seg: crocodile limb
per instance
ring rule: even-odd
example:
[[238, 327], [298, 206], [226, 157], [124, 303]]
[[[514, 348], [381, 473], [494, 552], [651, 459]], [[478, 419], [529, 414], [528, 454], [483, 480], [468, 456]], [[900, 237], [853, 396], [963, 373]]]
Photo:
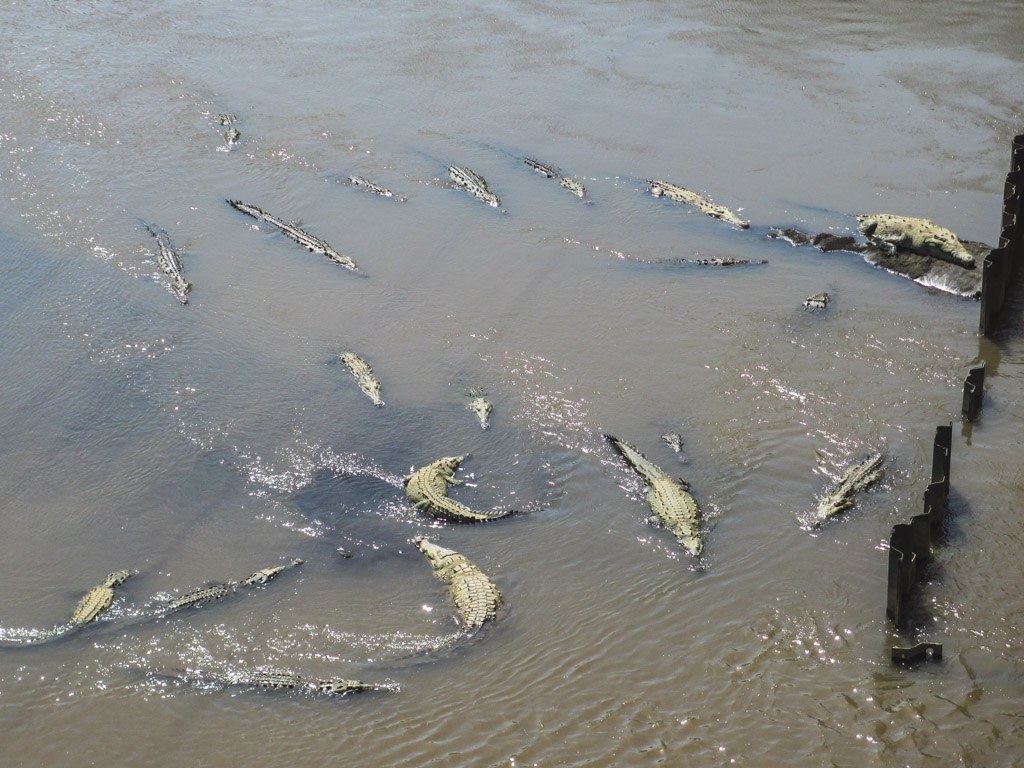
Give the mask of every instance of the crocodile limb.
[[448, 486], [457, 484], [453, 476], [464, 457], [445, 457], [421, 468], [406, 478], [405, 483], [407, 497], [416, 508], [452, 522], [485, 522], [512, 515], [513, 511], [486, 513], [476, 512], [447, 496]]
[[16, 631], [0, 629], [0, 647], [20, 647], [44, 644], [64, 638], [79, 631], [87, 625], [95, 621], [110, 609], [115, 595], [114, 590], [135, 573], [127, 570], [120, 570], [111, 573], [98, 585], [89, 590], [78, 602], [69, 621], [48, 630], [29, 629]]
[[350, 257], [341, 254], [322, 239], [305, 231], [300, 228], [264, 211], [256, 206], [239, 201], [228, 199], [227, 203], [237, 210], [261, 221], [266, 222], [278, 228], [283, 234], [311, 252], [323, 254], [333, 262], [353, 271], [358, 271], [358, 266]]
[[492, 581], [473, 563], [464, 556], [452, 550], [440, 546], [422, 537], [417, 537], [415, 541], [417, 548], [425, 555], [433, 570], [435, 577], [448, 586], [450, 594], [455, 604], [460, 621], [467, 632], [475, 631], [486, 622], [495, 618], [502, 596]]
[[874, 453], [848, 468], [836, 483], [819, 502], [813, 527], [819, 527], [828, 520], [854, 505], [854, 494], [868, 488], [884, 476], [885, 453]]
[[168, 235], [152, 226], [147, 224], [146, 228], [158, 244], [158, 251], [157, 262], [162, 272], [169, 276], [172, 282], [171, 290], [182, 305], [188, 303], [187, 295], [192, 288], [192, 284], [185, 280], [183, 273], [184, 269], [180, 256], [173, 248]]
[[628, 464], [648, 484], [647, 499], [654, 516], [651, 521], [665, 526], [674, 534], [678, 543], [692, 556], [699, 556], [703, 548], [701, 525], [701, 512], [686, 483], [675, 481], [659, 467], [649, 460], [634, 446], [610, 435], [604, 436]]
[[666, 196], [675, 201], [694, 206], [703, 213], [709, 216], [729, 222], [742, 229], [749, 229], [749, 223], [741, 219], [729, 209], [713, 203], [697, 193], [674, 184], [663, 181], [649, 180], [648, 182], [651, 194], [655, 197]]

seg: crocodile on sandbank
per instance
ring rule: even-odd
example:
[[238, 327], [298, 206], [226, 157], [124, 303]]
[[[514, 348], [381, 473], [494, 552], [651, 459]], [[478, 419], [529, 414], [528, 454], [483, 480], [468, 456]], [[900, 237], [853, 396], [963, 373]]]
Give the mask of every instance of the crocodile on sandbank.
[[174, 249], [167, 234], [161, 230], [147, 224], [146, 228], [158, 244], [157, 263], [163, 273], [171, 278], [171, 289], [176, 298], [183, 304], [189, 303], [187, 296], [193, 285], [184, 279], [184, 268], [180, 256]]
[[448, 169], [449, 176], [454, 183], [467, 191], [479, 200], [492, 207], [498, 208], [501, 203], [500, 198], [490, 190], [485, 179], [477, 173], [466, 167], [451, 165]]
[[727, 208], [714, 203], [695, 192], [668, 182], [656, 180], [649, 180], [648, 183], [652, 196], [657, 197], [665, 196], [675, 201], [694, 206], [703, 213], [709, 216], [726, 221], [742, 229], [749, 229], [749, 224]]
[[648, 485], [647, 500], [654, 515], [648, 521], [666, 527], [674, 534], [678, 543], [690, 554], [696, 557], [701, 554], [703, 547], [701, 528], [701, 512], [694, 498], [689, 492], [690, 486], [683, 481], [676, 482], [659, 467], [649, 460], [634, 446], [610, 435], [604, 436], [627, 463]]
[[868, 488], [883, 477], [885, 456], [883, 453], [874, 453], [857, 463], [850, 466], [819, 502], [812, 526], [818, 527], [830, 519], [854, 505], [854, 494]]
[[486, 622], [495, 618], [502, 599], [501, 593], [491, 579], [484, 574], [474, 563], [460, 553], [440, 546], [421, 536], [415, 539], [416, 546], [426, 557], [433, 570], [435, 577], [447, 585], [461, 623], [466, 632], [476, 630]]
[[347, 366], [355, 380], [360, 390], [378, 407], [383, 407], [385, 404], [381, 397], [381, 383], [375, 375], [371, 366], [354, 352], [349, 351], [340, 356], [341, 362]]
[[352, 271], [358, 271], [358, 265], [349, 257], [341, 254], [322, 239], [305, 231], [300, 228], [266, 212], [256, 206], [236, 200], [227, 199], [228, 204], [237, 210], [258, 220], [269, 223], [279, 229], [283, 234], [311, 252], [324, 254], [331, 261]]
[[448, 486], [461, 484], [454, 478], [454, 474], [465, 457], [461, 456], [451, 456], [442, 458], [427, 465], [414, 472], [405, 479], [405, 486], [407, 498], [416, 508], [452, 522], [486, 522], [502, 518], [515, 513], [511, 511], [484, 513], [474, 511], [462, 504], [448, 497]]

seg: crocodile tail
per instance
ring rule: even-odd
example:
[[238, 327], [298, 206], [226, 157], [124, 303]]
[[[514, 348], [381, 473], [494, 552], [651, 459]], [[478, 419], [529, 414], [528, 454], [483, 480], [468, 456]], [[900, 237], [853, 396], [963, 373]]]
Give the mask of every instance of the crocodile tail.
[[611, 445], [636, 472], [648, 483], [652, 483], [656, 480], [668, 477], [664, 471], [648, 459], [634, 446], [613, 436], [604, 435]]

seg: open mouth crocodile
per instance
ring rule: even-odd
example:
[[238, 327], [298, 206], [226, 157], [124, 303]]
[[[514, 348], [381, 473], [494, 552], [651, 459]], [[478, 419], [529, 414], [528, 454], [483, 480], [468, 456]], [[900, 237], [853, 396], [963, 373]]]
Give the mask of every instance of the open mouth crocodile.
[[283, 234], [311, 252], [323, 254], [334, 263], [353, 271], [358, 271], [358, 265], [349, 257], [341, 254], [322, 239], [307, 232], [302, 229], [264, 211], [256, 206], [239, 201], [227, 199], [228, 204], [237, 210], [250, 216], [260, 221], [266, 222], [278, 228]]
[[127, 570], [119, 570], [111, 573], [98, 585], [89, 590], [77, 603], [68, 622], [57, 626], [49, 630], [29, 630], [18, 634], [24, 636], [17, 639], [7, 637], [7, 630], [0, 635], [0, 647], [15, 647], [44, 644], [70, 636], [96, 620], [111, 608], [115, 594], [115, 588], [123, 584], [134, 573]]
[[363, 681], [341, 678], [328, 678], [310, 677], [290, 671], [275, 669], [271, 670], [246, 673], [236, 677], [203, 672], [199, 673], [179, 673], [159, 676], [187, 683], [208, 685], [213, 684], [227, 688], [248, 689], [259, 691], [286, 691], [301, 694], [317, 696], [342, 696], [353, 693], [377, 691], [398, 691], [397, 686], [389, 684], [368, 683]]
[[429, 464], [414, 472], [405, 479], [406, 496], [416, 508], [452, 522], [486, 522], [502, 518], [515, 513], [510, 511], [486, 513], [477, 512], [448, 497], [448, 486], [461, 484], [453, 477], [465, 456], [452, 456], [442, 458]]
[[456, 185], [466, 190], [479, 200], [492, 207], [498, 208], [501, 203], [500, 198], [490, 190], [485, 179], [474, 171], [465, 167], [453, 165], [448, 167], [449, 176]]
[[818, 527], [833, 517], [854, 505], [854, 494], [868, 488], [883, 477], [885, 455], [881, 453], [874, 453], [857, 463], [849, 467], [831, 489], [823, 496], [818, 505], [813, 527]]
[[353, 352], [348, 351], [342, 354], [339, 359], [347, 366], [361, 391], [378, 407], [382, 407], [386, 404], [381, 398], [381, 384], [378, 378], [374, 375], [372, 367], [364, 360]]
[[557, 179], [560, 185], [579, 198], [583, 200], [586, 196], [586, 190], [583, 184], [574, 178], [564, 176], [560, 171], [533, 158], [524, 158], [525, 164], [532, 168], [538, 173], [548, 178]]
[[148, 231], [156, 241], [158, 245], [157, 263], [163, 273], [171, 278], [171, 289], [175, 296], [183, 305], [188, 303], [187, 295], [192, 288], [192, 284], [184, 279], [184, 269], [180, 256], [173, 248], [168, 235], [164, 232], [150, 225], [146, 225]]
[[664, 196], [676, 201], [693, 206], [706, 215], [726, 221], [742, 229], [749, 229], [749, 224], [727, 208], [714, 203], [697, 193], [685, 188], [664, 181], [654, 180], [648, 180], [650, 191], [653, 197], [660, 197]]
[[692, 556], [699, 556], [703, 549], [701, 530], [701, 515], [699, 507], [691, 494], [689, 485], [683, 481], [677, 482], [647, 458], [634, 446], [610, 435], [604, 436], [633, 470], [648, 484], [647, 500], [654, 515], [649, 522], [665, 526], [674, 534], [678, 543]]
[[892, 254], [899, 248], [926, 256], [949, 262], [967, 269], [976, 269], [975, 256], [967, 250], [956, 234], [928, 219], [885, 214], [857, 215], [860, 231], [875, 245], [886, 245]]
[[486, 622], [495, 619], [502, 597], [494, 583], [472, 562], [460, 553], [440, 546], [420, 536], [415, 539], [416, 546], [426, 557], [433, 570], [435, 577], [447, 585], [463, 628], [468, 632], [478, 629]]

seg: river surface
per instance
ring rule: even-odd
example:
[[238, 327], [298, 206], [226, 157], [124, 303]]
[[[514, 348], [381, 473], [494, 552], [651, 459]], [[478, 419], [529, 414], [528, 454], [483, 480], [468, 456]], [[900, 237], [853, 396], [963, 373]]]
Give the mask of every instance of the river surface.
[[[929, 216], [969, 240], [996, 241], [1010, 141], [1024, 126], [1024, 6], [1018, 0], [593, 2], [111, 2], [5, 3], [0, 12], [0, 527], [0, 622], [8, 642], [65, 621], [80, 595], [117, 567], [137, 570], [99, 622], [48, 646], [0, 649], [0, 761], [6, 766], [417, 766], [1024, 765], [1024, 548], [1021, 431], [1024, 408], [1024, 337], [1012, 329], [993, 341], [978, 339], [978, 305], [873, 268], [855, 254], [824, 254], [766, 237], [773, 225], [849, 234], [860, 212]], [[936, 425], [954, 423], [950, 522], [920, 591], [916, 637], [945, 644], [943, 661], [905, 670], [888, 662], [885, 547], [892, 526], [920, 512]], [[607, 446], [605, 432], [632, 442], [670, 474], [688, 479], [706, 518], [705, 552], [696, 562], [647, 520], [643, 484]], [[505, 595], [497, 621], [472, 638], [460, 638], [451, 601], [411, 541], [424, 534], [476, 561]], [[413, 468], [450, 454], [469, 454], [451, 495], [478, 510], [517, 509], [525, 514], [475, 527], [438, 523], [407, 505], [401, 479]], [[216, 683], [266, 668], [395, 684], [399, 690], [336, 699], [241, 690]], [[806, 527], [817, 500], [848, 464], [878, 449], [888, 456], [884, 481], [820, 531]], [[152, 622], [145, 610], [206, 582], [232, 580], [295, 556], [306, 564], [261, 589]], [[353, 274], [227, 206], [228, 197], [254, 204], [323, 238], [362, 267]], [[662, 178], [705, 193], [753, 223], [744, 231], [647, 192], [647, 178]], [[185, 307], [170, 293], [145, 224], [166, 229], [194, 286]], [[958, 413], [966, 366], [988, 362], [984, 416], [972, 427]], [[383, 381], [384, 408], [373, 408], [337, 357], [348, 349], [363, 355]], [[474, 168], [503, 200], [495, 210], [446, 183], [449, 162]], [[587, 185], [587, 203], [523, 165], [525, 155], [554, 165]], [[475, 388], [495, 403], [491, 427], [483, 431], [466, 406]], [[347, 184], [353, 173], [395, 190], [388, 200]], [[802, 311], [802, 300], [825, 289], [833, 299], [826, 313]], [[234, 114], [242, 142], [227, 147], [220, 115]], [[691, 263], [717, 258], [768, 262], [726, 268]], [[659, 439], [670, 431], [683, 436], [680, 454]]]

